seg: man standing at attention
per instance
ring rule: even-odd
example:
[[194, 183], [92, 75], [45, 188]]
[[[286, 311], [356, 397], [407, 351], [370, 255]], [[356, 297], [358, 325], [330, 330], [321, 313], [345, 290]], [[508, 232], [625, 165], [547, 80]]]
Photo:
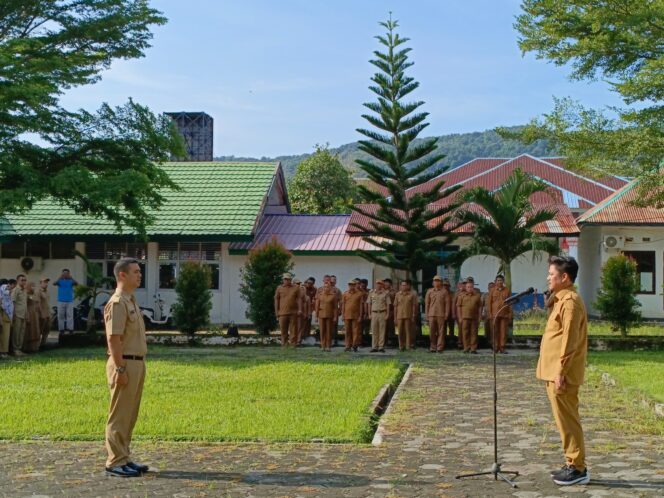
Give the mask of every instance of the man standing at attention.
[[27, 279], [25, 275], [21, 274], [16, 277], [16, 284], [11, 293], [11, 297], [14, 309], [11, 331], [11, 343], [14, 356], [23, 356], [23, 351], [22, 351], [25, 333], [27, 308], [27, 293], [25, 288], [27, 283]]
[[292, 275], [289, 273], [282, 274], [283, 284], [277, 287], [275, 292], [274, 303], [275, 313], [279, 322], [281, 337], [281, 345], [286, 347], [289, 343], [296, 347], [298, 334], [299, 318], [302, 314], [302, 292], [300, 286], [292, 284]]
[[494, 288], [489, 292], [489, 314], [490, 318], [495, 324], [495, 329], [492, 336], [493, 340], [493, 346], [496, 351], [505, 354], [506, 352], [505, 348], [507, 336], [508, 325], [512, 318], [512, 306], [503, 307], [505, 302], [511, 295], [510, 290], [504, 286], [504, 276], [498, 275], [495, 280]]
[[69, 332], [73, 332], [74, 328], [74, 303], [74, 286], [79, 285], [71, 276], [69, 269], [64, 268], [61, 275], [53, 284], [58, 287], [58, 328], [60, 333]]
[[362, 337], [361, 324], [365, 299], [364, 293], [356, 287], [359, 285], [357, 280], [352, 280], [348, 282], [348, 290], [342, 294], [341, 315], [344, 322], [345, 334], [345, 351], [348, 352], [352, 350], [356, 352], [361, 345]]
[[108, 456], [106, 463], [106, 471], [108, 475], [120, 477], [137, 477], [149, 470], [148, 466], [135, 463], [130, 460], [130, 447], [133, 430], [138, 416], [146, 370], [145, 359], [147, 348], [144, 323], [140, 309], [134, 297], [134, 290], [140, 286], [142, 276], [138, 260], [124, 258], [115, 263], [114, 274], [117, 284], [116, 290], [107, 303], [104, 310], [104, 317], [109, 356], [106, 369], [108, 383], [111, 391], [110, 409], [106, 429], [106, 445]]
[[401, 281], [400, 289], [395, 298], [395, 319], [398, 331], [399, 345], [400, 350], [403, 351], [407, 348], [413, 350], [415, 343], [415, 320], [418, 309], [417, 294], [411, 290], [411, 285], [409, 280]]
[[425, 298], [425, 315], [429, 323], [430, 335], [430, 352], [437, 352], [442, 353], [445, 346], [445, 325], [449, 312], [449, 294], [442, 284], [442, 279], [439, 275], [433, 278], [433, 288], [428, 289]]
[[380, 279], [375, 282], [374, 289], [369, 292], [366, 307], [367, 315], [371, 317], [371, 324], [372, 346], [370, 353], [381, 352], [385, 352], [386, 325], [389, 307], [391, 303], [389, 294], [384, 288], [384, 282]]
[[566, 463], [561, 470], [552, 473], [553, 482], [560, 485], [587, 484], [590, 480], [585, 461], [585, 450], [583, 430], [580, 422], [578, 392], [580, 386], [583, 382], [587, 355], [587, 314], [584, 302], [573, 287], [578, 273], [578, 264], [574, 258], [553, 256], [549, 260], [548, 287], [552, 294], [552, 307], [542, 339], [539, 359], [536, 372], [537, 378], [546, 382], [546, 388], [566, 458]]
[[460, 350], [465, 350], [463, 339], [462, 328], [462, 320], [460, 314], [460, 300], [463, 295], [465, 291], [466, 280], [464, 279], [457, 282], [456, 292], [454, 294], [452, 313], [457, 326], [458, 334], [457, 348]]
[[36, 291], [36, 295], [38, 296], [39, 306], [39, 323], [41, 338], [40, 346], [44, 347], [46, 344], [50, 330], [51, 322], [51, 313], [49, 304], [48, 285], [50, 279], [46, 277], [42, 277], [39, 282], [39, 286]]
[[459, 299], [458, 315], [461, 320], [461, 334], [463, 338], [464, 353], [477, 354], [477, 334], [481, 311], [481, 294], [478, 290], [474, 288], [474, 281], [473, 277], [466, 278], [465, 290]]

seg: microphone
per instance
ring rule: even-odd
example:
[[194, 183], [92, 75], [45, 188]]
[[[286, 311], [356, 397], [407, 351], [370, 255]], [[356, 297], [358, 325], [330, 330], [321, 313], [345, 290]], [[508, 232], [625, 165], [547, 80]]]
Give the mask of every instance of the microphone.
[[534, 293], [534, 289], [535, 288], [531, 287], [526, 290], [522, 292], [510, 297], [504, 301], [504, 305], [513, 304], [517, 302], [522, 298], [526, 296]]

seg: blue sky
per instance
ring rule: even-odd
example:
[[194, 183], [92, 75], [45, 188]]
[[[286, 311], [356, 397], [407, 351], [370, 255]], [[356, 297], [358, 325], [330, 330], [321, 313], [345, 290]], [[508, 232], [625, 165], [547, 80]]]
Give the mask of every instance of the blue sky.
[[522, 124], [553, 107], [552, 96], [570, 96], [590, 106], [617, 105], [619, 101], [604, 82], [569, 82], [568, 71], [527, 54], [524, 58], [517, 47], [517, 34], [512, 27], [520, 2], [516, 0], [281, 0], [275, 1], [261, 0], [158, 0], [151, 3], [170, 19], [167, 25], [154, 29], [153, 45], [143, 59], [115, 62], [96, 85], [72, 89], [62, 99], [67, 107], [95, 110], [102, 101], [118, 106], [131, 97], [155, 111], [205, 111], [215, 119], [214, 155], [273, 156], [310, 152], [315, 144], [329, 142], [332, 147], [360, 139], [355, 128], [364, 127], [362, 103], [374, 99], [367, 88], [374, 68], [368, 62], [379, 43], [372, 37], [383, 32], [377, 21], [386, 19], [390, 10], [400, 23], [400, 33], [410, 38], [411, 58], [415, 63], [410, 72], [421, 84], [412, 97], [427, 102], [422, 108], [430, 113], [427, 135], [480, 131], [500, 125]]

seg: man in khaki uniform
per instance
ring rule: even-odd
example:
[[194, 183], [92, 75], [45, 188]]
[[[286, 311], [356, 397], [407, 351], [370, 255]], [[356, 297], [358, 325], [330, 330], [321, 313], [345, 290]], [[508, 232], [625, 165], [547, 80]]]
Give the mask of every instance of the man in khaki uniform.
[[312, 318], [314, 311], [314, 304], [316, 297], [317, 293], [317, 289], [315, 286], [315, 277], [309, 277], [304, 284], [304, 288], [307, 300], [308, 307], [308, 311], [305, 311], [305, 316], [304, 327], [301, 334], [301, 339], [311, 336]]
[[104, 317], [109, 356], [106, 368], [107, 378], [111, 393], [109, 413], [106, 429], [106, 445], [108, 456], [106, 463], [106, 471], [108, 475], [123, 477], [137, 477], [148, 470], [148, 466], [135, 463], [130, 460], [130, 446], [133, 432], [139, 411], [145, 376], [145, 359], [147, 348], [144, 323], [140, 309], [135, 299], [134, 290], [140, 286], [142, 276], [138, 261], [130, 258], [124, 258], [115, 263], [114, 272], [117, 283], [116, 290], [107, 303], [104, 310]]
[[457, 349], [464, 350], [463, 336], [462, 331], [462, 321], [459, 312], [460, 299], [465, 292], [465, 288], [466, 280], [462, 278], [457, 284], [456, 291], [454, 295], [452, 311], [453, 316], [458, 332]]
[[14, 312], [11, 331], [11, 343], [14, 356], [23, 356], [22, 350], [24, 341], [26, 324], [27, 304], [27, 293], [25, 288], [27, 283], [27, 279], [25, 275], [21, 274], [16, 277], [17, 285], [12, 291], [11, 297], [14, 305]]
[[39, 285], [35, 293], [38, 300], [39, 322], [41, 337], [40, 343], [41, 347], [45, 346], [50, 332], [51, 320], [51, 314], [49, 305], [48, 284], [50, 279], [46, 277], [42, 277], [40, 280]]
[[358, 280], [350, 280], [348, 284], [349, 289], [343, 293], [341, 309], [341, 313], [345, 328], [345, 351], [357, 351], [361, 344], [361, 324], [365, 299], [364, 293], [357, 289], [358, 285]]
[[366, 308], [368, 316], [371, 316], [371, 324], [372, 346], [370, 353], [381, 352], [385, 352], [386, 325], [389, 308], [391, 301], [388, 293], [384, 288], [384, 284], [382, 280], [377, 280], [374, 288], [368, 295]]
[[493, 346], [496, 351], [505, 354], [506, 352], [505, 348], [506, 344], [508, 325], [512, 318], [512, 306], [508, 306], [500, 311], [503, 307], [505, 302], [511, 295], [510, 290], [504, 286], [504, 276], [498, 275], [495, 280], [495, 285], [489, 294], [489, 315], [495, 324], [493, 332]]
[[546, 382], [546, 389], [556, 424], [560, 434], [567, 464], [559, 471], [552, 473], [553, 482], [560, 485], [585, 484], [589, 482], [589, 474], [586, 467], [584, 436], [580, 420], [578, 395], [579, 387], [583, 385], [587, 353], [587, 315], [584, 302], [573, 287], [578, 273], [578, 265], [574, 258], [553, 256], [549, 259], [548, 286], [552, 293], [553, 304], [542, 339], [536, 374], [537, 378]]
[[477, 334], [481, 311], [481, 295], [479, 291], [474, 288], [474, 280], [471, 276], [466, 279], [465, 289], [458, 301], [459, 302], [458, 311], [458, 315], [461, 320], [461, 333], [463, 340], [464, 352], [467, 353], [477, 354]]
[[385, 289], [388, 293], [390, 297], [391, 304], [389, 307], [386, 328], [386, 340], [389, 344], [396, 336], [396, 332], [394, 312], [394, 304], [396, 296], [396, 291], [392, 281], [389, 277], [383, 280]]
[[279, 322], [281, 337], [281, 345], [286, 346], [289, 344], [293, 346], [297, 344], [299, 317], [302, 316], [302, 292], [300, 286], [292, 284], [292, 276], [289, 272], [282, 275], [283, 280], [283, 284], [277, 287], [275, 292], [274, 303], [275, 313]]
[[417, 294], [412, 291], [409, 279], [400, 283], [400, 291], [396, 294], [395, 301], [395, 320], [398, 331], [399, 345], [400, 350], [403, 351], [407, 348], [412, 349], [414, 346], [415, 319], [418, 309]]
[[445, 323], [449, 314], [449, 292], [442, 286], [442, 278], [436, 275], [433, 279], [433, 288], [427, 290], [425, 297], [425, 315], [429, 323], [430, 335], [430, 352], [437, 352], [442, 353], [445, 346]]
[[330, 278], [331, 287], [337, 296], [337, 301], [339, 307], [337, 311], [337, 319], [333, 323], [333, 344], [335, 347], [338, 346], [338, 318], [341, 314], [342, 291], [337, 287], [337, 278], [335, 275], [331, 275]]
[[449, 279], [444, 278], [442, 282], [443, 287], [447, 290], [448, 304], [448, 309], [449, 311], [446, 320], [444, 329], [446, 337], [453, 337], [455, 334], [455, 314], [456, 316], [454, 304], [455, 298], [455, 293], [451, 289], [451, 285]]
[[306, 317], [308, 309], [306, 291], [302, 283], [298, 278], [294, 278], [292, 282], [294, 286], [298, 287], [299, 291], [299, 299], [301, 300], [300, 307], [303, 313], [297, 317], [296, 321], [297, 325], [296, 328], [296, 332], [295, 345], [297, 346], [300, 344], [304, 329], [306, 321]]

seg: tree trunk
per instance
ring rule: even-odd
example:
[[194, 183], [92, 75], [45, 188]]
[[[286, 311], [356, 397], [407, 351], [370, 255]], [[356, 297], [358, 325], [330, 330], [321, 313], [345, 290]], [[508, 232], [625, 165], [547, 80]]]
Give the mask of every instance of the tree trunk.
[[512, 284], [511, 261], [502, 261], [502, 264], [504, 273], [505, 281], [505, 286], [510, 290], [508, 291], [513, 292], [512, 285]]

